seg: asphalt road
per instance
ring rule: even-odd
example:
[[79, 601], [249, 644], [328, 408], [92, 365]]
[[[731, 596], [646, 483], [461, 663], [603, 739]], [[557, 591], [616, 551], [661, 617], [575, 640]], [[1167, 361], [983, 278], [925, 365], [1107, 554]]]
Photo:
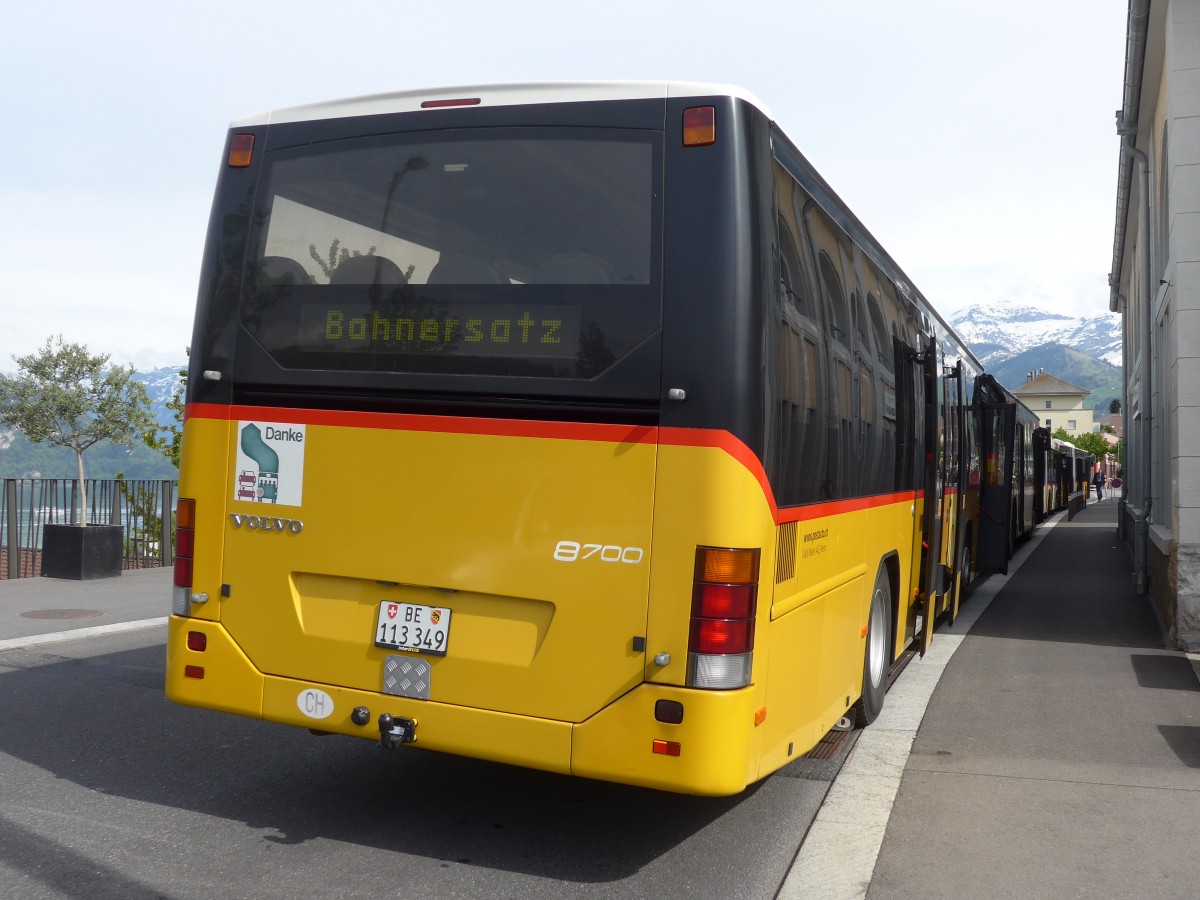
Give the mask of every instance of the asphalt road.
[[337, 736], [316, 737], [297, 729], [173, 704], [163, 697], [165, 627], [0, 651], [0, 896], [27, 898], [119, 898], [542, 897], [769, 898], [775, 896], [849, 746], [831, 763], [800, 761], [735, 798], [707, 799], [664, 794], [412, 750], [385, 752], [373, 743]]

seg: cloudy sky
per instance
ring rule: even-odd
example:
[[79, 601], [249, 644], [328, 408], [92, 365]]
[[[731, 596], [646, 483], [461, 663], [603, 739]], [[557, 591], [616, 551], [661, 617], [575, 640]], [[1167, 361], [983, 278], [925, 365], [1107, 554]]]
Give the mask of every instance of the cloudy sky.
[[228, 122], [261, 110], [324, 99], [423, 87], [534, 80], [691, 80], [740, 84], [753, 92], [926, 295], [946, 314], [971, 304], [1013, 300], [1081, 317], [1106, 312], [1118, 157], [1113, 111], [1120, 107], [1127, 0], [1008, 0], [1000, 4], [958, 0], [688, 0], [377, 2], [286, 0], [111, 0], [47, 0], [6, 5], [0, 69], [0, 272], [0, 372], [55, 333], [143, 369], [180, 363], [187, 347], [210, 200]]

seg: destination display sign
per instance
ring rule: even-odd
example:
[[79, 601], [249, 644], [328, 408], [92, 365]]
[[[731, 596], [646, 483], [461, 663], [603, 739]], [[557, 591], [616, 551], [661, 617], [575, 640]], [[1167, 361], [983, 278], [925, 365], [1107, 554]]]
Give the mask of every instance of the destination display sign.
[[444, 301], [427, 303], [372, 306], [366, 303], [334, 303], [310, 302], [303, 305], [300, 348], [305, 351], [368, 352], [402, 354], [454, 354], [481, 357], [517, 357], [527, 359], [574, 358], [580, 349], [581, 307], [572, 305], [516, 304], [487, 304]]

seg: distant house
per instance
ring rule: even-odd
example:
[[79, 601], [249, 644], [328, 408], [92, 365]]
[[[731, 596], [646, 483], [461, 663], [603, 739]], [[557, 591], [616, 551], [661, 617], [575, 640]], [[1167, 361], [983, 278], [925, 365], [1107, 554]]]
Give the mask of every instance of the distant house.
[[1084, 407], [1084, 401], [1091, 392], [1048, 374], [1040, 374], [1035, 376], [1031, 375], [1022, 386], [1013, 389], [1013, 393], [1032, 411], [1041, 418], [1041, 423], [1052, 432], [1061, 427], [1072, 435], [1091, 433], [1097, 429], [1092, 410]]
[[1124, 418], [1122, 413], [1107, 413], [1098, 417], [1098, 423], [1102, 429], [1106, 426], [1112, 428], [1114, 433], [1118, 439], [1124, 437]]

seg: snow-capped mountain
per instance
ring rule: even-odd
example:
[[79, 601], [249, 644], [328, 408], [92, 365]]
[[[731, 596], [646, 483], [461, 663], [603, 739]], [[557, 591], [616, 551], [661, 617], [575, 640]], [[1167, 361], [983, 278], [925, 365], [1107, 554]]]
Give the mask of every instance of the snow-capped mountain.
[[979, 306], [970, 307], [949, 317], [949, 321], [984, 365], [990, 367], [1036, 347], [1048, 344], [1057, 344], [1118, 367], [1122, 364], [1121, 333], [1121, 319], [1120, 314], [1105, 312], [1090, 317], [1076, 318], [1013, 303], [1002, 302], [987, 307]]
[[181, 383], [180, 373], [187, 370], [187, 362], [174, 366], [163, 367], [147, 371], [134, 371], [133, 379], [145, 385], [155, 419], [161, 426], [176, 423], [175, 413], [165, 405], [172, 399]]

